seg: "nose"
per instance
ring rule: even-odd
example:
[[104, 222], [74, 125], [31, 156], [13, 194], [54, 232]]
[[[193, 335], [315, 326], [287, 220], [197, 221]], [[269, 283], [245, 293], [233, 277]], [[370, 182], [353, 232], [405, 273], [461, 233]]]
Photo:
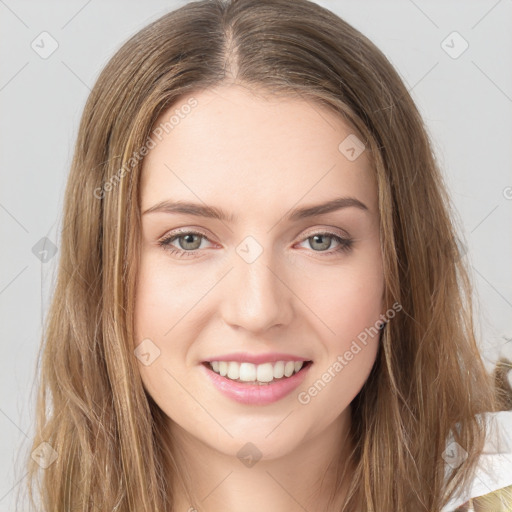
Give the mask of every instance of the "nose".
[[254, 245], [249, 245], [250, 249], [248, 253], [251, 257], [247, 257], [242, 247], [233, 254], [232, 262], [234, 267], [225, 281], [221, 303], [221, 314], [225, 322], [232, 327], [241, 328], [254, 333], [262, 333], [274, 326], [285, 326], [289, 324], [293, 315], [293, 287], [289, 282], [289, 274], [283, 269], [285, 265], [275, 260], [270, 249], [265, 249], [258, 255], [262, 248], [255, 249]]

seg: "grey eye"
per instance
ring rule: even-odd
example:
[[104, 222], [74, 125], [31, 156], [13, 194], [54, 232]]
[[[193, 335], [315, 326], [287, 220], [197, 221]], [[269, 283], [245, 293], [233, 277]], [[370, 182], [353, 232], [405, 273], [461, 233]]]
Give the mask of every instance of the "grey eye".
[[[196, 250], [200, 247], [203, 236], [198, 234], [189, 233], [175, 237], [173, 238], [179, 240], [179, 245], [181, 249], [186, 250]], [[182, 239], [187, 240], [182, 244]], [[196, 239], [194, 242], [194, 238]]]
[[325, 234], [316, 234], [306, 239], [309, 241], [312, 248], [315, 249], [315, 243], [318, 250], [322, 250], [329, 249], [333, 238], [335, 238], [331, 235]]

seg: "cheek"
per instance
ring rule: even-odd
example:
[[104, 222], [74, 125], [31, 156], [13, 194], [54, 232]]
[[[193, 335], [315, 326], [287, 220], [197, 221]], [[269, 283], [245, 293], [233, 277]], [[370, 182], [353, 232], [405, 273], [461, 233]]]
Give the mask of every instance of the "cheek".
[[151, 352], [151, 362], [146, 365], [140, 358], [138, 366], [143, 386], [160, 408], [168, 414], [176, 408], [185, 408], [187, 403], [179, 383], [184, 382], [184, 378], [176, 369], [175, 361], [183, 361], [186, 351], [186, 343], [180, 343], [180, 329], [182, 325], [179, 321], [190, 307], [187, 301], [187, 288], [183, 288], [178, 275], [170, 271], [170, 267], [165, 265], [165, 261], [149, 253], [142, 253], [138, 271], [134, 315], [135, 330], [134, 349], [136, 353]]
[[142, 256], [138, 276], [135, 310], [135, 326], [136, 340], [153, 336], [164, 342], [171, 338], [180, 321], [190, 309], [206, 291], [206, 284], [198, 279], [184, 279], [183, 274], [177, 266], [173, 268], [160, 256], [148, 254]]
[[325, 341], [330, 349], [342, 350], [367, 329], [373, 327], [383, 312], [384, 280], [380, 259], [377, 253], [374, 258], [363, 260], [340, 266], [335, 272], [332, 268], [325, 272], [316, 272], [313, 287], [310, 282], [301, 292], [306, 299], [306, 303], [311, 310], [321, 321], [325, 328]]
[[207, 279], [193, 279], [176, 265], [172, 266], [161, 254], [148, 252], [142, 253], [137, 279], [134, 315], [135, 338], [133, 342], [134, 350], [140, 352], [148, 345], [157, 355], [148, 366], [139, 362], [138, 366], [144, 385], [158, 404], [164, 409], [169, 401], [180, 403], [183, 399], [182, 387], [178, 384], [187, 382], [187, 373], [189, 369], [186, 364], [188, 351], [201, 327], [201, 323], [197, 317], [198, 308], [194, 308], [212, 285]]
[[352, 340], [363, 337], [361, 334], [374, 327], [382, 312], [383, 302], [383, 287], [374, 282], [370, 282], [366, 285], [358, 279], [351, 281], [347, 278], [341, 285], [332, 301], [327, 305], [326, 317], [332, 319], [330, 327], [334, 332], [333, 337], [336, 341], [337, 348], [342, 349]]
[[315, 313], [324, 320], [328, 328], [324, 329], [326, 333], [322, 339], [324, 354], [315, 366], [315, 372], [296, 397], [306, 413], [323, 419], [314, 427], [314, 431], [321, 431], [324, 425], [333, 421], [346, 409], [362, 388], [367, 379], [374, 364], [378, 350], [380, 335], [377, 321], [381, 319], [383, 303], [384, 280], [378, 270], [361, 273], [353, 268], [349, 271], [342, 272], [334, 279], [329, 280], [329, 293], [322, 294], [317, 287], [315, 293], [310, 295], [312, 303], [319, 306]]

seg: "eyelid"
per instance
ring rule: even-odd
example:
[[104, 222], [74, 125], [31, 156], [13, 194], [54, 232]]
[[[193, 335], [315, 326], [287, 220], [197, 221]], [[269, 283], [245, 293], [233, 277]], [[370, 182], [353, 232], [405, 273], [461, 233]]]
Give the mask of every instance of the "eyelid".
[[200, 228], [190, 227], [184, 227], [182, 228], [177, 228], [168, 232], [158, 239], [158, 242], [164, 241], [174, 237], [177, 237], [181, 235], [190, 234], [196, 234], [201, 235], [205, 238], [211, 241], [209, 235], [207, 235], [205, 231]]
[[352, 238], [348, 232], [339, 228], [332, 227], [322, 228], [313, 228], [313, 231], [306, 231], [306, 235], [303, 235], [302, 240], [308, 238], [317, 234], [330, 234], [334, 235], [347, 239]]

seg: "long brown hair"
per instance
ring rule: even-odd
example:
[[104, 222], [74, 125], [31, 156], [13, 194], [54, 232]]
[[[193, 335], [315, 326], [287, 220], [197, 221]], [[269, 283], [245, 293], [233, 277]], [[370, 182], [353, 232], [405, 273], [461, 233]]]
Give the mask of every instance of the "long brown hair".
[[[397, 301], [403, 309], [383, 330], [378, 355], [370, 376], [353, 403], [354, 473], [342, 511], [438, 511], [454, 490], [469, 481], [483, 446], [486, 425], [478, 421], [478, 414], [499, 409], [492, 382], [483, 365], [474, 333], [470, 275], [458, 242], [462, 238], [454, 222], [454, 213], [422, 119], [404, 84], [384, 55], [363, 35], [333, 13], [308, 0], [209, 0], [192, 2], [159, 18], [129, 39], [106, 65], [90, 94], [82, 116], [65, 197], [58, 277], [42, 340], [36, 435], [31, 449], [58, 454], [45, 469], [29, 458], [29, 495], [33, 500], [36, 481], [40, 492], [38, 511], [172, 511], [173, 504], [168, 475], [181, 473], [174, 463], [173, 450], [164, 440], [165, 418], [143, 388], [133, 350], [133, 317], [140, 234], [139, 183], [144, 151], [149, 146], [156, 119], [164, 110], [208, 87], [231, 83], [277, 95], [294, 96], [332, 109], [362, 137], [377, 179], [387, 309]], [[450, 431], [468, 457], [450, 473], [446, 487], [444, 452]]]

